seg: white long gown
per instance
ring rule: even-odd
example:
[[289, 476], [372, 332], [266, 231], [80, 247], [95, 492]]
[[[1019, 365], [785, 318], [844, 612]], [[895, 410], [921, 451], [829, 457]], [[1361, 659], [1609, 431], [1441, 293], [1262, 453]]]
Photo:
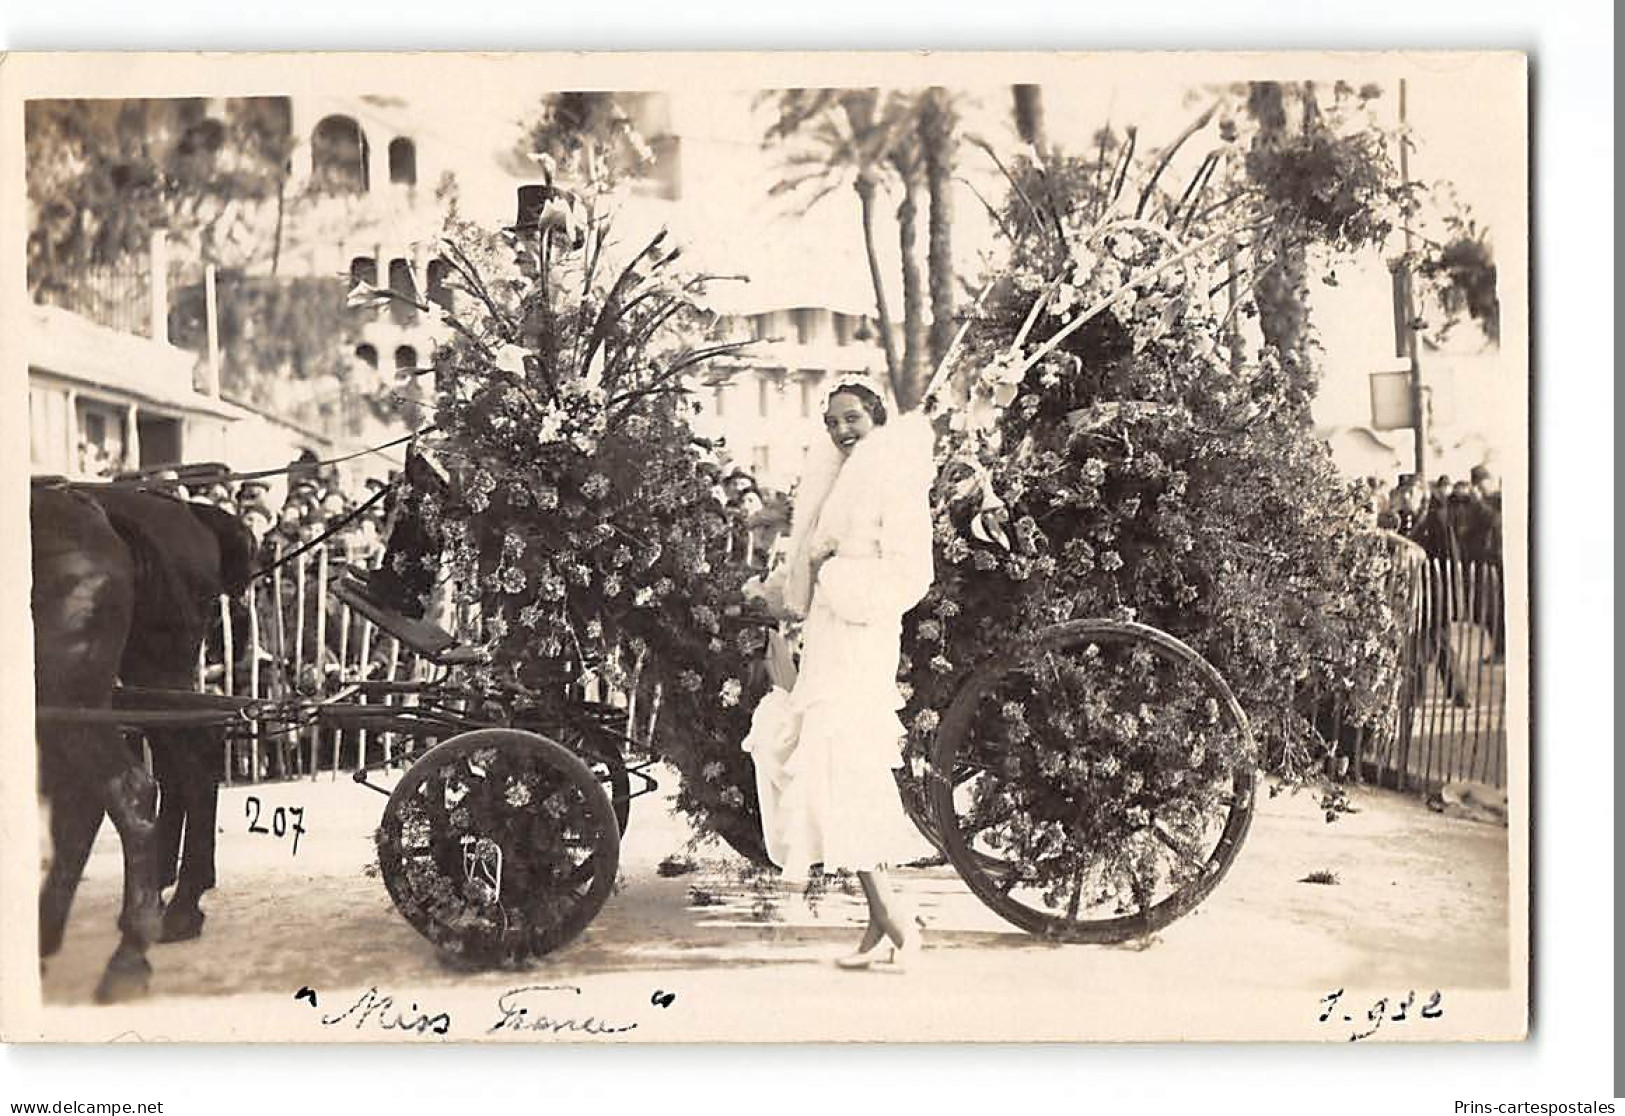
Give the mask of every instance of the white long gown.
[[766, 847], [773, 860], [792, 878], [805, 878], [814, 863], [828, 870], [872, 870], [928, 851], [902, 809], [893, 771], [900, 766], [904, 728], [897, 715], [904, 703], [897, 686], [902, 615], [927, 593], [933, 577], [929, 491], [933, 470], [930, 428], [923, 417], [910, 415], [878, 428], [856, 446], [841, 467], [808, 535], [811, 549], [832, 540], [837, 550], [818, 572], [804, 626], [800, 672], [792, 691], [773, 690], [758, 707], [743, 747], [754, 756]]

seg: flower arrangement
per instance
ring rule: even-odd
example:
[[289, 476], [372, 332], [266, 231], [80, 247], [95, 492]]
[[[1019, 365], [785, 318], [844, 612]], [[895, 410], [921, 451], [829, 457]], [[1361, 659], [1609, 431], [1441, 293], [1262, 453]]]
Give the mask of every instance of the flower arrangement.
[[433, 355], [433, 428], [423, 442], [451, 477], [447, 484], [414, 486], [406, 510], [428, 537], [426, 564], [440, 569], [467, 621], [464, 637], [481, 649], [485, 661], [468, 672], [474, 686], [523, 695], [526, 719], [568, 722], [584, 683], [593, 677], [660, 709], [653, 748], [685, 776], [679, 803], [709, 829], [748, 845], [759, 840], [748, 760], [739, 750], [755, 699], [767, 688], [759, 663], [766, 633], [737, 621], [748, 571], [729, 540], [741, 531], [740, 515], [714, 498], [716, 459], [690, 429], [688, 379], [737, 351], [739, 344], [706, 342], [711, 320], [700, 304], [706, 277], [683, 277], [664, 232], [614, 266], [610, 224], [567, 192], [549, 187], [527, 222], [498, 236], [452, 216], [443, 243], [453, 310], [419, 306], [441, 318], [448, 336]]
[[935, 496], [937, 578], [931, 593], [905, 622], [903, 667], [911, 750], [928, 757], [942, 715], [970, 669], [1057, 622], [1088, 616], [1141, 621], [1179, 636], [1216, 667], [1242, 701], [1263, 754], [1255, 757], [1211, 715], [1207, 695], [1168, 666], [1097, 648], [1051, 660], [1045, 672], [1016, 673], [978, 708], [968, 734], [984, 776], [969, 784], [960, 821], [1054, 903], [1086, 878], [1090, 901], [1143, 908], [1161, 872], [1181, 871], [1181, 857], [1152, 856], [1156, 842], [1195, 845], [1229, 787], [1226, 774], [1259, 763], [1293, 781], [1318, 773], [1330, 748], [1313, 724], [1318, 701], [1336, 695], [1359, 724], [1380, 718], [1398, 682], [1385, 545], [1362, 530], [1360, 505], [1306, 425], [1277, 353], [1239, 349], [1210, 268], [1235, 230], [1218, 228], [1188, 242], [1150, 221], [1102, 219], [1095, 197], [1055, 192], [1055, 182], [1090, 180], [1074, 168], [1028, 165], [1015, 175], [1020, 206], [1047, 195], [1055, 211], [1029, 223], [966, 336], [968, 406], [952, 413], [940, 449], [944, 464]]

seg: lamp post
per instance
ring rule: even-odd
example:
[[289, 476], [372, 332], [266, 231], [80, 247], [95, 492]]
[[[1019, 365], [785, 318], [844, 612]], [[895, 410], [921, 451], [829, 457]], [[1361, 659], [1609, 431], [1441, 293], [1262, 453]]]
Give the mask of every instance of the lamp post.
[[[1404, 314], [1403, 331], [1407, 349], [1413, 430], [1414, 471], [1419, 480], [1425, 477], [1425, 390], [1422, 380], [1419, 358], [1419, 343], [1417, 333], [1417, 314], [1412, 279], [1411, 256], [1414, 241], [1412, 229], [1409, 197], [1405, 196], [1403, 218], [1404, 257], [1400, 265], [1403, 291], [1402, 308]], [[1407, 111], [1407, 81], [1401, 77], [1399, 84], [1400, 166], [1402, 184], [1407, 196], [1410, 182], [1408, 163], [1409, 137], [1406, 129]]]

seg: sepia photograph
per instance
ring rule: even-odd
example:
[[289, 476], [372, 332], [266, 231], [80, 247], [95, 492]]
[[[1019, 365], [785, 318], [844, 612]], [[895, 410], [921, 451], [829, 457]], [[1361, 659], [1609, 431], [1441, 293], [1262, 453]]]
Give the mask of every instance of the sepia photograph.
[[1439, 52], [10, 55], [2, 72], [7, 450], [30, 477], [7, 552], [14, 679], [8, 680], [0, 1031], [8, 1042], [568, 1043], [1065, 1042], [1521, 1043], [1530, 1034], [1530, 86], [1522, 52]]

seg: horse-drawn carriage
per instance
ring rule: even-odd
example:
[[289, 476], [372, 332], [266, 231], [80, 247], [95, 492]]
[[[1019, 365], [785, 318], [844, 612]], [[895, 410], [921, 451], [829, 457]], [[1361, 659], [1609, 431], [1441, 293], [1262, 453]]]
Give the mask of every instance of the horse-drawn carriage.
[[[387, 797], [376, 838], [381, 877], [402, 916], [437, 947], [473, 965], [518, 964], [566, 945], [590, 923], [616, 887], [620, 844], [634, 798], [657, 788], [649, 770], [659, 761], [619, 705], [575, 696], [540, 706], [519, 687], [471, 686], [462, 673], [479, 658], [445, 629], [394, 609], [363, 578], [336, 579], [329, 591], [436, 669], [413, 681], [358, 677], [325, 694], [263, 699], [200, 693], [178, 687], [119, 685], [106, 706], [42, 703], [37, 712], [42, 734], [53, 728], [111, 728], [140, 732], [179, 727], [263, 740], [305, 728], [391, 734], [401, 743], [389, 758], [361, 764], [354, 781]], [[1088, 811], [1088, 802], [1045, 797], [1046, 771], [992, 742], [1009, 736], [982, 730], [1020, 698], [1037, 733], [1059, 722], [1038, 713], [1099, 700], [1077, 690], [1088, 664], [1143, 681], [1129, 697], [1148, 718], [1147, 704], [1162, 700], [1168, 716], [1187, 716], [1189, 740], [1205, 733], [1229, 734], [1239, 757], [1253, 754], [1245, 714], [1219, 674], [1179, 639], [1142, 624], [1086, 619], [1053, 624], [1012, 646], [993, 648], [958, 684], [927, 752], [900, 775], [905, 805], [923, 835], [985, 904], [1023, 930], [1064, 941], [1109, 942], [1149, 933], [1191, 909], [1213, 889], [1236, 855], [1253, 815], [1255, 770], [1249, 761], [1212, 773], [1203, 816], [1144, 820], [1145, 858], [1156, 858], [1133, 895], [1112, 888], [1078, 862], [1062, 881], [1030, 875], [1010, 836], [1011, 810], [1057, 822], [1056, 811]], [[766, 864], [759, 832], [725, 829], [720, 835], [749, 859]], [[766, 617], [732, 616], [734, 625], [768, 624]], [[1061, 741], [1055, 755], [1077, 754], [1078, 741]], [[402, 768], [392, 787], [380, 781]]]
[[[1236, 856], [1252, 817], [1258, 757], [1243, 709], [1213, 666], [1172, 634], [1123, 619], [1075, 619], [1074, 600], [1048, 599], [1017, 615], [985, 584], [982, 615], [962, 627], [956, 662], [927, 653], [935, 679], [916, 696], [906, 765], [898, 775], [906, 808], [925, 838], [989, 907], [1020, 928], [1058, 940], [1100, 942], [1146, 935], [1190, 910], [1214, 888]], [[465, 583], [491, 581], [507, 600], [506, 654], [550, 667], [577, 633], [552, 633], [523, 617], [545, 614], [522, 595], [552, 583], [550, 624], [604, 633], [598, 615], [569, 612], [576, 591], [619, 602], [634, 597], [621, 574], [681, 586], [672, 612], [644, 615], [644, 636], [705, 611], [711, 656], [725, 646], [715, 607], [682, 597], [716, 590], [698, 521], [714, 514], [686, 444], [685, 378], [743, 343], [656, 345], [660, 332], [693, 311], [694, 283], [665, 277], [677, 254], [659, 234], [608, 283], [595, 282], [603, 239], [562, 237], [560, 224], [524, 216], [507, 241], [536, 270], [580, 265], [576, 283], [487, 285], [454, 243], [447, 249], [480, 320], [460, 325], [436, 363], [437, 423], [481, 486], [464, 508], [444, 511], [463, 530]], [[177, 687], [110, 687], [115, 669], [103, 663], [104, 693], [39, 694], [42, 749], [47, 725], [143, 728], [180, 724], [263, 738], [304, 726], [388, 733], [405, 743], [384, 762], [360, 764], [355, 781], [388, 797], [377, 836], [380, 873], [402, 916], [437, 946], [474, 964], [519, 963], [563, 946], [589, 924], [616, 886], [620, 839], [634, 796], [655, 789], [649, 770], [664, 757], [616, 705], [502, 682], [452, 633], [413, 617], [386, 583], [431, 567], [415, 553], [364, 582], [342, 580], [331, 590], [437, 670], [413, 682], [358, 676], [331, 692], [274, 701], [185, 693]], [[1195, 284], [1186, 264], [1220, 234], [1189, 246], [1142, 220], [1111, 223], [1109, 211], [1032, 302], [1011, 345], [980, 373], [975, 391], [995, 419], [1024, 389], [1045, 382], [1062, 343], [1099, 318], [1118, 364], [1177, 319]], [[721, 797], [747, 805], [713, 829], [746, 857], [765, 864], [750, 768], [734, 740], [710, 740], [711, 767], [733, 773]], [[1055, 416], [1054, 434], [1064, 444], [1120, 441], [1131, 458], [1134, 407], [1113, 404], [1111, 436], [1093, 431], [1094, 410]], [[720, 734], [701, 706], [739, 685], [685, 670], [688, 730]], [[157, 901], [149, 894], [132, 908], [128, 889], [147, 886], [146, 865], [129, 860], [138, 809], [124, 802], [128, 928]], [[1024, 342], [1068, 274], [1089, 308], [1046, 323], [1043, 344]], [[974, 485], [970, 531], [992, 538], [974, 504], [991, 489]], [[954, 371], [955, 339], [923, 398]], [[707, 639], [698, 640], [683, 667], [706, 665]], [[721, 627], [770, 623], [736, 609]], [[413, 547], [410, 520], [392, 534], [391, 547]], [[405, 768], [392, 789], [373, 781], [396, 764]], [[548, 547], [576, 536], [568, 562]], [[139, 931], [125, 930], [130, 953], [143, 951]], [[580, 303], [549, 292], [584, 290]], [[568, 670], [533, 672], [556, 683]], [[102, 778], [140, 779], [108, 768]], [[1057, 509], [1076, 495], [1057, 490]]]

